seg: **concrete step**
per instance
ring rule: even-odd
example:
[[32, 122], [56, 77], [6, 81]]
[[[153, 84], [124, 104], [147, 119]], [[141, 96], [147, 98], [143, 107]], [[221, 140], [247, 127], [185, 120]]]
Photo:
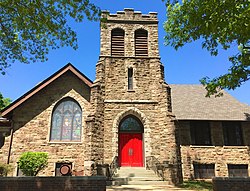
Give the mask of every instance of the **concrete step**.
[[118, 173], [113, 176], [115, 177], [159, 177], [154, 173]]
[[126, 185], [166, 185], [167, 183], [163, 181], [155, 181], [151, 180], [147, 181], [143, 180], [131, 180], [133, 181], [128, 181], [128, 184]]
[[125, 179], [120, 180], [122, 179], [118, 180], [113, 180], [112, 183], [113, 186], [130, 185], [168, 185], [168, 183], [164, 181], [152, 181], [138, 180], [134, 180], [130, 181]]
[[116, 175], [119, 176], [128, 176], [132, 177], [141, 176], [155, 176], [155, 173], [151, 170], [147, 170], [144, 168], [130, 168], [132, 167], [126, 168], [128, 167], [124, 168], [125, 167], [121, 168], [117, 171]]
[[123, 185], [121, 186], [107, 186], [106, 189], [108, 191], [120, 191], [118, 190], [125, 191], [156, 191], [191, 191], [193, 190], [188, 190], [180, 188], [174, 187], [176, 186], [168, 185]]
[[137, 177], [139, 176], [134, 177], [120, 176], [118, 177], [113, 177], [113, 179], [121, 179], [136, 180], [143, 180], [148, 181], [153, 180], [158, 181], [162, 181], [162, 179], [156, 176], [145, 176]]
[[158, 177], [152, 170], [148, 170], [143, 167], [135, 167], [137, 168], [131, 167], [123, 167], [119, 169], [113, 178], [112, 185], [163, 185], [167, 184], [166, 182], [162, 181], [161, 177]]

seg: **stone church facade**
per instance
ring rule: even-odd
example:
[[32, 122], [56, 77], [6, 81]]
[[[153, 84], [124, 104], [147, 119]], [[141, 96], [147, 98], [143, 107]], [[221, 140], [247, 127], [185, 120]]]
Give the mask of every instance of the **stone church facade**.
[[[250, 107], [241, 103], [227, 95], [222, 98], [208, 100], [204, 95], [204, 89], [200, 86], [183, 86], [167, 84], [164, 79], [164, 68], [160, 60], [158, 45], [158, 26], [157, 13], [151, 12], [146, 15], [136, 12], [131, 9], [126, 9], [115, 14], [103, 12], [102, 17], [106, 19], [101, 28], [101, 47], [99, 59], [96, 65], [96, 78], [94, 83], [72, 65], [68, 64], [32, 89], [2, 111], [0, 122], [1, 145], [0, 154], [3, 162], [7, 162], [16, 167], [12, 175], [20, 175], [17, 166], [18, 159], [24, 151], [40, 151], [49, 153], [49, 166], [39, 175], [56, 176], [61, 175], [61, 166], [68, 165], [72, 170], [72, 175], [96, 175], [96, 166], [116, 163], [120, 166], [142, 167], [146, 168], [153, 163], [162, 164], [166, 181], [177, 183], [182, 179], [203, 178], [209, 179], [213, 176], [229, 176], [229, 166], [244, 175], [248, 175], [249, 147], [250, 124], [249, 120]], [[217, 102], [224, 105], [220, 107]]]

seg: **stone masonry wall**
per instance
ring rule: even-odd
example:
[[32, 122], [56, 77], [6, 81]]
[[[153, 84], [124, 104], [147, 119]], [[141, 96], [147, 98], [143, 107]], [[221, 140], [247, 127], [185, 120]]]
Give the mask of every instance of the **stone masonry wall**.
[[[72, 162], [74, 174], [83, 175], [84, 168], [85, 148], [85, 140], [90, 136], [86, 134], [86, 128], [85, 121], [89, 113], [91, 107], [89, 102], [90, 98], [90, 88], [70, 72], [67, 72], [52, 83], [33, 96], [14, 111], [13, 115], [14, 127], [15, 130], [13, 140], [11, 152], [10, 164], [17, 168], [17, 162], [21, 154], [26, 151], [34, 151], [47, 152], [49, 156], [48, 167], [39, 174], [40, 175], [54, 176], [55, 172], [55, 162]], [[50, 134], [51, 120], [52, 112], [55, 105], [64, 97], [70, 97], [74, 99], [78, 102], [82, 109], [83, 116], [82, 117], [82, 140], [76, 143], [70, 142], [50, 142], [49, 138]], [[10, 138], [10, 137], [6, 137], [4, 146], [0, 149], [0, 156], [2, 163], [7, 161]], [[16, 169], [14, 169], [13, 175], [16, 175]]]
[[[166, 85], [161, 78], [159, 60], [141, 59], [131, 59], [107, 58], [105, 61], [105, 94], [104, 131], [105, 135], [104, 138], [105, 148], [105, 159], [108, 163], [112, 158], [118, 154], [118, 127], [121, 117], [115, 121], [116, 117], [120, 115], [124, 117], [129, 114], [133, 114], [142, 120], [145, 130], [144, 136], [146, 156], [154, 155], [158, 157], [164, 155], [164, 160], [173, 160], [172, 157], [175, 157], [175, 153], [169, 153], [168, 147], [174, 148], [175, 142], [174, 131], [175, 127], [166, 106], [167, 102]], [[128, 91], [127, 82], [127, 68], [129, 64], [135, 69], [134, 76], [134, 87], [133, 91]], [[165, 139], [166, 145], [162, 145], [159, 143]]]
[[[144, 151], [144, 160], [149, 156], [154, 156], [161, 162], [166, 161], [172, 164], [177, 168], [177, 164], [179, 159], [177, 155], [177, 147], [175, 133], [174, 115], [169, 110], [168, 96], [167, 91], [169, 86], [164, 82], [163, 68], [159, 58], [158, 43], [158, 22], [156, 13], [150, 13], [147, 15], [143, 15], [130, 9], [126, 9], [115, 14], [103, 13], [103, 17], [107, 17], [106, 27], [101, 28], [101, 55], [96, 67], [96, 84], [98, 81], [104, 105], [102, 105], [104, 113], [103, 127], [104, 131], [104, 163], [110, 164], [115, 156], [118, 156], [118, 129], [120, 121], [126, 116], [131, 114], [140, 119], [144, 127], [143, 141]], [[111, 31], [115, 28], [122, 28], [125, 32], [125, 56], [111, 56]], [[148, 31], [148, 56], [138, 57], [134, 55], [134, 31], [138, 29], [144, 29]], [[128, 89], [128, 68], [133, 68], [133, 89]], [[170, 174], [166, 173], [166, 179], [171, 182], [172, 178]], [[177, 179], [177, 170], [175, 170], [174, 178]]]
[[248, 171], [250, 174], [250, 163], [249, 165], [250, 157], [250, 149], [249, 144], [250, 146], [249, 138], [250, 134], [249, 130], [250, 126], [250, 122], [243, 122], [241, 123], [244, 142], [244, 146], [223, 146], [223, 134], [221, 122], [210, 122], [211, 132], [212, 146], [201, 146], [191, 145], [190, 126], [188, 121], [182, 121], [184, 122], [179, 122], [180, 128], [181, 153], [183, 175], [184, 179], [194, 179], [194, 174], [193, 163], [215, 164], [215, 176], [227, 177], [228, 173], [227, 164], [248, 164]]

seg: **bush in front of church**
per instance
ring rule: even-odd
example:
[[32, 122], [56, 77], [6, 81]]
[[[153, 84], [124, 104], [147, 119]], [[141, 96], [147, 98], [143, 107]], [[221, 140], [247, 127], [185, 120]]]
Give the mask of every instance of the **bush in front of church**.
[[21, 169], [22, 173], [26, 176], [35, 176], [43, 169], [47, 166], [48, 162], [48, 154], [44, 152], [24, 152], [19, 159], [18, 164], [19, 169]]

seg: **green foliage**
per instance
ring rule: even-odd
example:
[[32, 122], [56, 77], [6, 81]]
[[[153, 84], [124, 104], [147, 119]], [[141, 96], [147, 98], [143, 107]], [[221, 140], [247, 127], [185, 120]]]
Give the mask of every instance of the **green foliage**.
[[213, 189], [212, 183], [211, 182], [199, 181], [184, 181], [182, 185], [180, 185], [181, 188], [190, 189], [200, 191], [212, 191]]
[[22, 154], [18, 162], [18, 165], [19, 167], [22, 171], [24, 175], [29, 176], [36, 176], [39, 172], [40, 171], [46, 167], [48, 162], [48, 154], [43, 152], [26, 152]]
[[2, 94], [1, 93], [0, 91], [0, 111], [10, 104], [11, 103], [11, 99], [8, 98], [4, 98]]
[[232, 47], [238, 46], [239, 50], [236, 54], [229, 57], [229, 61], [232, 64], [227, 73], [216, 78], [212, 79], [206, 77], [201, 79], [201, 83], [206, 86], [208, 92], [207, 96], [214, 94], [220, 95], [220, 89], [234, 89], [240, 86], [244, 82], [250, 79], [250, 53], [248, 45], [250, 41], [250, 24], [249, 26], [250, 15], [249, 0], [244, 0], [240, 1], [236, 0], [182, 0], [182, 2], [168, 0], [166, 1], [167, 11], [167, 20], [164, 25], [164, 28], [167, 33], [165, 37], [165, 43], [174, 47], [176, 50], [186, 44], [199, 39], [203, 39], [202, 47], [208, 50], [213, 56], [217, 56], [219, 52], [219, 47], [226, 50]]
[[4, 176], [8, 176], [6, 175], [13, 169], [11, 165], [2, 163], [0, 161], [0, 177]]
[[46, 61], [49, 49], [54, 49], [65, 46], [70, 46], [77, 50], [77, 39], [76, 34], [67, 23], [68, 19], [72, 19], [78, 22], [82, 22], [85, 17], [89, 20], [98, 20], [100, 15], [100, 9], [88, 0], [78, 1], [80, 0], [73, 0], [69, 1], [65, 0], [42, 0], [36, 1], [24, 0], [20, 1], [14, 0], [0, 0], [0, 40], [0, 72], [5, 75], [5, 69], [11, 65], [9, 64], [18, 61], [25, 63], [40, 61]]

